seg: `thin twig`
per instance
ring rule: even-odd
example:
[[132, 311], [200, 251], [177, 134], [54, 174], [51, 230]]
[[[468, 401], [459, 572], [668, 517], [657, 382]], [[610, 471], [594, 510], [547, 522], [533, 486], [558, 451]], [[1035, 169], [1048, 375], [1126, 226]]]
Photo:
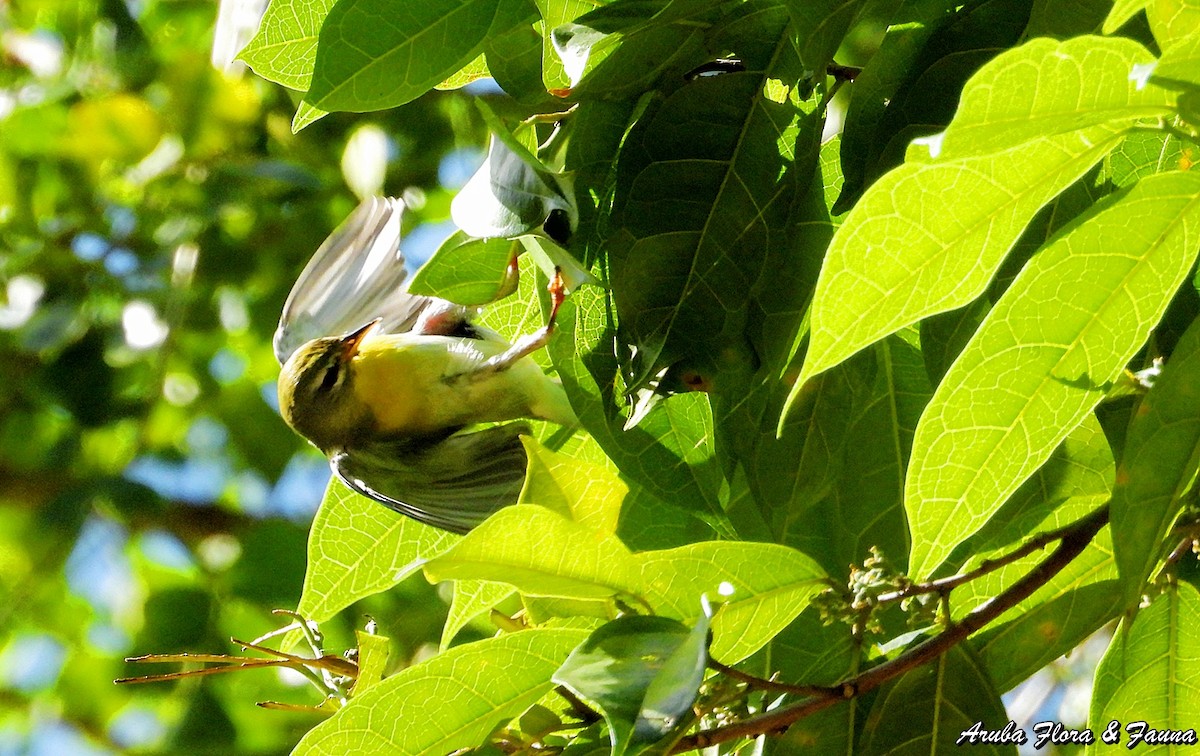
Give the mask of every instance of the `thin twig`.
[[1033, 594], [1081, 554], [1099, 531], [1109, 522], [1109, 512], [1106, 506], [1057, 532], [1060, 543], [1053, 552], [1015, 583], [992, 600], [949, 626], [941, 633], [891, 660], [871, 668], [832, 687], [823, 689], [814, 697], [730, 724], [696, 733], [678, 740], [671, 752], [676, 753], [699, 749], [741, 738], [782, 732], [801, 719], [845, 699], [853, 698], [875, 689], [887, 682], [932, 661]]
[[794, 685], [758, 677], [721, 663], [710, 656], [708, 662], [710, 667], [732, 679], [739, 681], [753, 688], [804, 696], [813, 696], [822, 694], [827, 690], [819, 686]]
[[967, 572], [923, 583], [915, 583], [895, 591], [879, 595], [876, 599], [876, 603], [880, 604], [892, 602], [918, 595], [935, 593], [944, 594], [959, 586], [977, 579], [1015, 562], [1064, 538], [1079, 523], [1074, 523], [1065, 527], [1043, 533], [1029, 540], [1013, 551], [1000, 557], [985, 560], [974, 569]]

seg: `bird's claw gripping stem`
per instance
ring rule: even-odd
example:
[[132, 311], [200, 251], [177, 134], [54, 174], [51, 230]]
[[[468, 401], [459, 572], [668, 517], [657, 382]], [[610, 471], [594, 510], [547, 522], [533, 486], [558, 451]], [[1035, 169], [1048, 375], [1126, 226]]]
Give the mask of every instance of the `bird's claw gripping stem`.
[[547, 344], [555, 328], [557, 314], [565, 298], [566, 292], [560, 268], [556, 267], [554, 275], [547, 288], [551, 298], [551, 309], [545, 326], [534, 333], [521, 337], [506, 351], [489, 359], [478, 368], [464, 375], [467, 379], [475, 380], [502, 372], [519, 360], [533, 353]]

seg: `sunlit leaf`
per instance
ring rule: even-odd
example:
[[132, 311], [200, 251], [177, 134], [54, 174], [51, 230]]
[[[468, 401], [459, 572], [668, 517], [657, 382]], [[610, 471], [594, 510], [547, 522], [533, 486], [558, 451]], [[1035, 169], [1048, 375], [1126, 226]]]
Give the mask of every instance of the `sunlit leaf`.
[[427, 563], [424, 570], [431, 580], [478, 579], [506, 582], [528, 595], [591, 599], [605, 598], [622, 594], [636, 595], [638, 586], [635, 567], [630, 553], [615, 537], [574, 522], [545, 508], [531, 505], [515, 505], [501, 510], [471, 532], [446, 554]]
[[811, 597], [824, 588], [824, 571], [811, 559], [798, 551], [774, 544], [709, 541], [664, 551], [654, 551], [636, 555], [647, 599], [658, 613], [691, 621], [700, 615], [700, 596], [705, 595], [712, 604], [720, 604], [713, 619], [713, 655], [730, 665], [745, 659], [765, 644], [806, 608]]
[[422, 561], [433, 557], [450, 547], [460, 537], [408, 518], [348, 489], [336, 478], [331, 480], [320, 509], [312, 525], [308, 548], [308, 564], [303, 591], [297, 611], [311, 621], [322, 622], [359, 599], [390, 588], [420, 568]]
[[368, 111], [398, 106], [423, 94], [474, 59], [489, 35], [502, 33], [533, 17], [534, 9], [526, 0], [430, 0], [397, 8], [388, 0], [343, 0], [330, 10], [320, 30], [312, 78], [305, 102], [326, 111]]
[[408, 667], [356, 697], [331, 718], [308, 732], [292, 754], [341, 756], [351, 752], [443, 755], [458, 749], [477, 746], [498, 725], [518, 715], [552, 689], [551, 676], [573, 648], [588, 636], [583, 630], [525, 630], [457, 647], [415, 666]]
[[1008, 250], [1038, 210], [1095, 164], [1141, 119], [1169, 114], [1170, 94], [1137, 89], [1128, 76], [1133, 66], [1151, 59], [1148, 52], [1131, 41], [1079, 38], [1060, 44], [1043, 38], [1004, 53], [979, 71], [966, 86], [958, 113], [942, 136], [930, 142], [932, 157], [921, 157], [924, 147], [913, 147], [906, 164], [884, 176], [870, 188], [835, 235], [822, 270], [813, 305], [812, 340], [796, 392], [808, 378], [837, 364], [867, 345], [921, 318], [968, 304], [983, 292]]
[[[917, 427], [904, 501], [913, 531], [912, 575], [927, 578], [963, 538], [979, 530], [1003, 503], [1050, 455], [1056, 446], [1094, 407], [1157, 322], [1200, 250], [1200, 175], [1173, 173], [1149, 177], [1062, 236], [1031, 261], [997, 304], [943, 380]], [[1069, 301], [1063, 298], [1064, 282], [1088, 280], [1086, 289], [1074, 288]]]

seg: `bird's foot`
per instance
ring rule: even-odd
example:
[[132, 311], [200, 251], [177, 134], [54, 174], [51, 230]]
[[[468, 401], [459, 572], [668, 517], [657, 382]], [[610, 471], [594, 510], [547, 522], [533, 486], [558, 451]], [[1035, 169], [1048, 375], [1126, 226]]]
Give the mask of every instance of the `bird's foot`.
[[547, 287], [551, 298], [551, 308], [546, 325], [534, 333], [521, 337], [506, 351], [489, 359], [477, 369], [463, 375], [471, 380], [475, 380], [502, 372], [509, 368], [519, 360], [533, 353], [547, 344], [555, 328], [557, 315], [566, 295], [566, 291], [560, 269], [556, 267], [554, 276]]

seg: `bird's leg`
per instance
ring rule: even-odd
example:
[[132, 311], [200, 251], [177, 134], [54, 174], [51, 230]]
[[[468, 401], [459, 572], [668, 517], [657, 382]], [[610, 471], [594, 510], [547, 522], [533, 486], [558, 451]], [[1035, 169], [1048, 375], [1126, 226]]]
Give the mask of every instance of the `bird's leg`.
[[556, 267], [554, 275], [548, 287], [551, 298], [551, 308], [546, 325], [534, 333], [521, 337], [506, 351], [489, 359], [476, 369], [462, 375], [465, 379], [476, 380], [505, 371], [518, 361], [546, 345], [554, 331], [557, 314], [561, 305], [565, 298], [565, 289], [560, 270]]

